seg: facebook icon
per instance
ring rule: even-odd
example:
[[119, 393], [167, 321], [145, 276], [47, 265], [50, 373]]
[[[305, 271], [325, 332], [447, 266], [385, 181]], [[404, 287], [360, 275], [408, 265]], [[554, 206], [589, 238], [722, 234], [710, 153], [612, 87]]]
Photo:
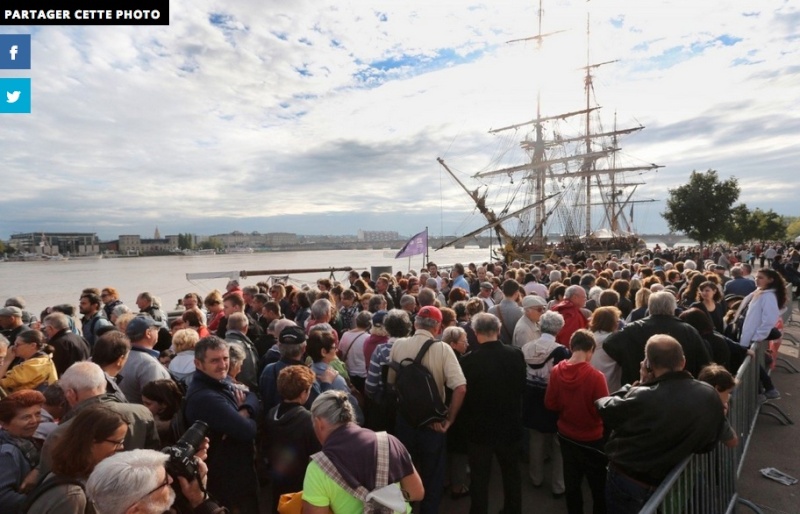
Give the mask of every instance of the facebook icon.
[[30, 34], [0, 34], [0, 69], [15, 70], [30, 69], [31, 65], [31, 39]]

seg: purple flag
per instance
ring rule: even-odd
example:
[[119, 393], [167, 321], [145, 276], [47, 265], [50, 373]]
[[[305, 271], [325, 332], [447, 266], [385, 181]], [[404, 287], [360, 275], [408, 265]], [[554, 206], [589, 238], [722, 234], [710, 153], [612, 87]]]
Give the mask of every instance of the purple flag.
[[407, 257], [426, 253], [428, 244], [427, 229], [415, 235], [401, 248], [401, 249], [394, 258]]

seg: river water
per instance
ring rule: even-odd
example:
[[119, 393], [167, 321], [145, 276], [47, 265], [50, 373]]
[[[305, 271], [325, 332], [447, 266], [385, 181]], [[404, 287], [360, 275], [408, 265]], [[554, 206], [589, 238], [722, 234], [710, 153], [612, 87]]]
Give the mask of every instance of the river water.
[[[376, 266], [391, 266], [393, 272], [409, 270], [409, 258], [393, 259], [393, 255], [398, 250], [332, 250], [301, 252], [274, 252], [243, 254], [118, 258], [94, 260], [73, 260], [50, 262], [0, 262], [0, 302], [11, 296], [21, 296], [27, 301], [27, 310], [37, 315], [47, 306], [64, 303], [77, 305], [80, 293], [84, 288], [113, 286], [119, 291], [122, 301], [136, 311], [135, 301], [138, 294], [145, 291], [161, 298], [163, 307], [168, 310], [174, 307], [178, 298], [189, 292], [198, 292], [203, 296], [215, 288], [224, 291], [227, 278], [187, 280], [186, 273], [246, 271], [256, 270], [337, 267], [349, 266], [366, 269]], [[449, 248], [438, 251], [430, 250], [429, 259], [441, 265], [450, 265], [456, 262], [472, 262], [481, 263], [489, 259], [489, 250], [474, 248], [458, 249]], [[318, 278], [327, 277], [328, 273], [291, 275], [296, 279], [313, 283]], [[266, 276], [254, 276], [240, 280], [241, 285], [254, 285], [257, 281], [266, 280]], [[422, 266], [423, 256], [410, 257], [410, 267], [417, 270]], [[347, 272], [335, 273], [336, 280], [345, 280]]]

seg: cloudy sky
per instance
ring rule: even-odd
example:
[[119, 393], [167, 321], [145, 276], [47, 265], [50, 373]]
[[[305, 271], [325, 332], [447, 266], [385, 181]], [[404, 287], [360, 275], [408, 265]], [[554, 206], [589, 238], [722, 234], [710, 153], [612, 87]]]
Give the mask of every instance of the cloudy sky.
[[[667, 230], [661, 216], [667, 189], [683, 184], [692, 170], [717, 169], [722, 177], [737, 176], [747, 205], [796, 216], [800, 86], [800, 9], [790, 1], [731, 2], [594, 0], [545, 2], [543, 32], [566, 30], [547, 39], [541, 53], [534, 42], [511, 44], [505, 42], [537, 34], [537, 7], [533, 0], [458, 1], [240, 1], [172, 0], [169, 27], [4, 27], [2, 33], [32, 32], [33, 114], [3, 116], [0, 125], [0, 165], [4, 195], [0, 207], [0, 237], [27, 231], [95, 231], [106, 240], [124, 234], [193, 232], [200, 234], [241, 231], [353, 234], [359, 229], [413, 233], [428, 225], [433, 235], [462, 233], [483, 223], [464, 194], [435, 160], [440, 156], [473, 188], [472, 173], [492, 167], [510, 135], [489, 135], [488, 130], [535, 118], [537, 91], [541, 91], [543, 116], [582, 108], [583, 83], [578, 68], [586, 63], [586, 23], [590, 11], [591, 62], [619, 61], [596, 70], [594, 87], [605, 117], [625, 126], [643, 124], [647, 129], [623, 140], [626, 157], [666, 167], [644, 175], [637, 196], [659, 200], [636, 209], [636, 229], [646, 232]], [[21, 76], [4, 70], [0, 77]]]

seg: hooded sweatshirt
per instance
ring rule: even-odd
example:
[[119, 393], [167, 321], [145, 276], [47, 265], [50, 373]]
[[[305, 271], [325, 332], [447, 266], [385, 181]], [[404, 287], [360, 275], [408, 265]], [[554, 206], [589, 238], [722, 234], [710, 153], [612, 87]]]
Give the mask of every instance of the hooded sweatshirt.
[[569, 342], [572, 335], [576, 330], [588, 327], [588, 321], [582, 310], [569, 300], [563, 300], [552, 307], [551, 310], [557, 312], [563, 316], [565, 324], [556, 336], [556, 340], [561, 344], [569, 348]]
[[594, 401], [608, 395], [608, 389], [604, 375], [592, 367], [589, 362], [571, 363], [567, 361], [562, 361], [554, 367], [551, 373], [545, 397], [545, 407], [559, 413], [557, 427], [560, 434], [570, 439], [587, 442], [600, 440], [603, 436], [603, 423], [594, 405]]

